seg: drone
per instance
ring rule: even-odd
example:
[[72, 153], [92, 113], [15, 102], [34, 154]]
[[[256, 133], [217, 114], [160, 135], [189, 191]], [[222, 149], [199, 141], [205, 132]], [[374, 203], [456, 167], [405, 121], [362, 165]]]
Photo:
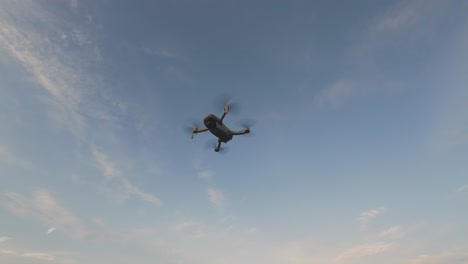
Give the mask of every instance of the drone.
[[219, 152], [221, 148], [221, 143], [226, 143], [232, 140], [234, 136], [248, 134], [250, 133], [250, 129], [248, 125], [244, 125], [245, 127], [243, 130], [235, 131], [229, 129], [223, 122], [224, 119], [230, 110], [230, 105], [226, 103], [224, 106], [224, 111], [220, 118], [213, 114], [209, 114], [205, 117], [203, 121], [205, 128], [198, 128], [195, 124], [191, 132], [191, 137], [193, 140], [194, 134], [210, 131], [213, 135], [217, 137], [217, 144], [214, 149], [215, 152]]

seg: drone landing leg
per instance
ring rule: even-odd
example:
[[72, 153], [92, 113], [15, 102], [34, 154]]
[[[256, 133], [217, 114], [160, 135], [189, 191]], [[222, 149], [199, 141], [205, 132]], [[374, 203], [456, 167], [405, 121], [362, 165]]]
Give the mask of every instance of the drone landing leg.
[[215, 152], [218, 152], [220, 150], [221, 144], [222, 143], [219, 139], [218, 141], [218, 144], [216, 148], [215, 147]]

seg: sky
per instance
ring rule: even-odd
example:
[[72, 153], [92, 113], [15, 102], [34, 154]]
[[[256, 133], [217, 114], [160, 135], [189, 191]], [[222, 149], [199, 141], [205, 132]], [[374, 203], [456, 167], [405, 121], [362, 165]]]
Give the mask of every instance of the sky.
[[[196, 264], [266, 263], [273, 264], [353, 263], [414, 264], [468, 263], [468, 57], [468, 1], [407, 0], [397, 1], [212, 1], [36, 0], [0, 0], [0, 262], [15, 264], [191, 263]], [[216, 138], [208, 132], [191, 137], [182, 129], [194, 119], [200, 124], [207, 114], [221, 115], [223, 110], [214, 106], [217, 97], [228, 93], [240, 105], [239, 112], [226, 115], [225, 124], [232, 129], [240, 129], [240, 120], [255, 119], [251, 135], [233, 137], [222, 154], [205, 147]]]

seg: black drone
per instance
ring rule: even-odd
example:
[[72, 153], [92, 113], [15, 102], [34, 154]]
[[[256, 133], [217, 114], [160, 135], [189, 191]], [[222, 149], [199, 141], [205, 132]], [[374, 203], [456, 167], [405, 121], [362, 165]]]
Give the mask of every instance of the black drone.
[[225, 102], [224, 107], [224, 112], [220, 118], [213, 114], [209, 114], [205, 117], [203, 121], [205, 128], [199, 128], [194, 125], [194, 127], [188, 129], [191, 129], [191, 137], [193, 140], [194, 134], [209, 131], [218, 138], [218, 142], [214, 149], [215, 152], [219, 152], [221, 147], [221, 143], [226, 143], [233, 139], [233, 136], [240, 135], [249, 134], [250, 130], [249, 125], [244, 124], [245, 128], [243, 130], [235, 131], [229, 129], [223, 122], [224, 118], [230, 112], [231, 105]]

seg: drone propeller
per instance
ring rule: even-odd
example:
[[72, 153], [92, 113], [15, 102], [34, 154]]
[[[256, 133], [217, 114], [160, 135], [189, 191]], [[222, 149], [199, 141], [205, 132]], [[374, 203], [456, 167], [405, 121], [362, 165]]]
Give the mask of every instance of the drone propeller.
[[241, 127], [246, 128], [252, 128], [256, 123], [256, 121], [252, 119], [244, 119], [238, 122], [238, 123]]
[[192, 120], [191, 123], [192, 125], [191, 126], [187, 125], [183, 127], [184, 131], [189, 134], [192, 134], [194, 130], [199, 129], [197, 128], [201, 128], [200, 124], [198, 124], [200, 123], [194, 120]]
[[229, 113], [233, 114], [237, 114], [239, 111], [239, 103], [235, 102], [233, 102], [232, 98], [233, 97], [226, 94], [219, 96], [215, 99], [214, 108], [215, 106], [216, 110], [220, 109], [224, 109], [227, 105]]
[[[252, 119], [251, 119], [245, 119], [238, 122], [236, 123], [244, 129], [248, 129], [250, 130], [254, 125], [255, 127], [256, 121]], [[251, 131], [245, 135], [249, 135], [251, 136], [255, 134]]]

